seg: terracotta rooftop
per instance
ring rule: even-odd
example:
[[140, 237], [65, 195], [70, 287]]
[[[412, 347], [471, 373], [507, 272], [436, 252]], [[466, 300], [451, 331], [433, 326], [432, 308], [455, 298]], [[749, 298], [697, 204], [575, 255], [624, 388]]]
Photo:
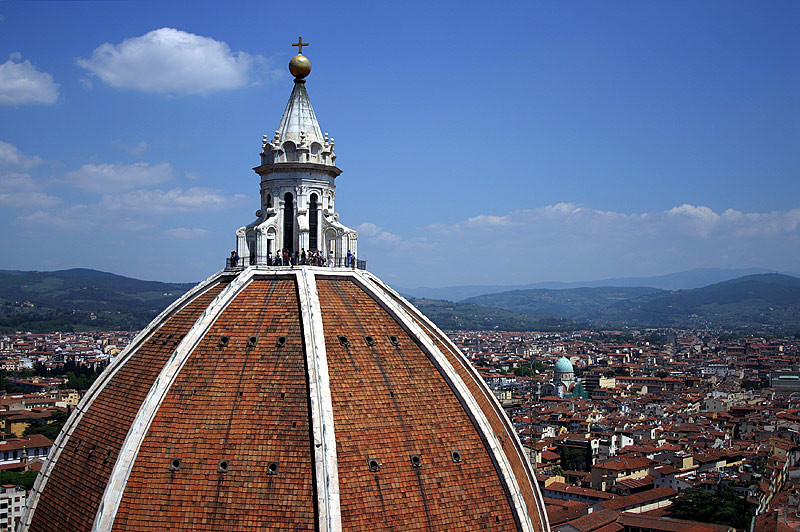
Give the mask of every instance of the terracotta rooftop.
[[621, 511], [640, 506], [657, 501], [670, 499], [677, 495], [677, 491], [667, 487], [661, 487], [630, 495], [615, 498], [597, 503], [599, 505], [606, 509], [617, 510]]
[[710, 524], [684, 520], [649, 516], [646, 514], [638, 514], [626, 512], [619, 514], [618, 522], [623, 525], [628, 529], [632, 529], [649, 530], [653, 532], [729, 532], [731, 527], [723, 525]]
[[650, 459], [644, 457], [622, 456], [618, 456], [598, 463], [593, 466], [599, 469], [618, 471], [641, 469], [649, 467], [652, 462]]

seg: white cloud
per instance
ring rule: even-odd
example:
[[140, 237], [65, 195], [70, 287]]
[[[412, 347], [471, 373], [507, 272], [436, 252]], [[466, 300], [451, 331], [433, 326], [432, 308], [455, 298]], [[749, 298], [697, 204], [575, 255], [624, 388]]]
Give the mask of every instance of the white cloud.
[[128, 144], [124, 143], [119, 139], [115, 139], [111, 141], [111, 145], [112, 144], [119, 147], [132, 155], [141, 156], [149, 147], [148, 143], [144, 141], [139, 142], [134, 144]]
[[40, 231], [42, 227], [75, 230], [85, 230], [94, 227], [98, 224], [98, 214], [91, 208], [87, 205], [75, 205], [73, 206], [68, 206], [58, 209], [40, 209], [23, 215], [17, 218], [16, 223], [27, 228], [29, 233], [35, 234]]
[[396, 244], [401, 242], [403, 240], [400, 236], [383, 230], [375, 224], [370, 222], [364, 222], [356, 227], [356, 230], [361, 234], [369, 237], [375, 240], [383, 242]]
[[[475, 215], [456, 223], [413, 228], [398, 235], [384, 231], [372, 222], [359, 225], [359, 254], [383, 275], [382, 267], [395, 269], [412, 257], [418, 257], [427, 267], [414, 270], [414, 279], [398, 279], [398, 283], [408, 286], [489, 283], [518, 283], [551, 280], [573, 281], [632, 275], [652, 275], [701, 267], [762, 267], [795, 272], [800, 261], [800, 208], [773, 212], [742, 212], [730, 209], [719, 213], [706, 206], [682, 205], [665, 211], [630, 213], [597, 210], [570, 203], [560, 203], [536, 209], [514, 211], [503, 215]], [[409, 269], [402, 267], [394, 273], [407, 274]]]
[[113, 231], [140, 232], [153, 229], [155, 225], [153, 218], [143, 217], [135, 213], [130, 213], [118, 210], [103, 209], [98, 204], [78, 204], [74, 205], [61, 205], [56, 208], [40, 209], [18, 216], [15, 224], [25, 226], [28, 233], [34, 233], [44, 227], [73, 231], [94, 231], [99, 229]]
[[21, 58], [20, 53], [14, 53], [8, 61], [0, 65], [0, 105], [43, 104], [51, 104], [56, 102], [59, 96], [58, 85], [54, 83], [51, 75], [37, 70], [28, 60], [18, 62]]
[[165, 231], [166, 235], [172, 238], [181, 239], [197, 239], [202, 238], [208, 235], [209, 231], [205, 229], [197, 228], [189, 228], [181, 227], [179, 228], [175, 228]]
[[232, 52], [229, 46], [224, 42], [170, 28], [160, 28], [139, 37], [127, 39], [117, 45], [106, 43], [95, 49], [89, 59], [77, 59], [78, 65], [91, 72], [110, 86], [141, 91], [180, 95], [185, 94], [205, 94], [216, 91], [239, 88], [249, 83], [252, 68], [264, 61], [263, 57], [242, 52]]
[[148, 163], [141, 162], [132, 164], [91, 164], [83, 165], [80, 169], [66, 173], [66, 182], [76, 187], [92, 192], [109, 192], [134, 189], [139, 187], [150, 186], [164, 183], [172, 179], [173, 175], [172, 169], [169, 163], [164, 163], [152, 166]]
[[104, 195], [100, 202], [100, 208], [116, 211], [145, 213], [163, 215], [192, 212], [205, 212], [211, 210], [218, 210], [230, 207], [239, 203], [246, 196], [242, 195], [225, 196], [221, 191], [202, 187], [193, 187], [185, 190], [178, 188], [165, 191], [157, 189], [151, 190], [135, 190], [113, 195]]
[[46, 194], [41, 187], [30, 175], [22, 173], [5, 173], [0, 175], [0, 205], [6, 207], [27, 209], [34, 208], [41, 208], [54, 206], [60, 202], [60, 198]]
[[0, 142], [0, 168], [7, 167], [15, 167], [24, 169], [28, 169], [38, 165], [41, 163], [41, 158], [37, 156], [29, 156], [22, 153], [14, 145], [1, 141]]
[[476, 227], [487, 227], [507, 226], [511, 224], [511, 218], [508, 216], [479, 215], [466, 220], [465, 225]]

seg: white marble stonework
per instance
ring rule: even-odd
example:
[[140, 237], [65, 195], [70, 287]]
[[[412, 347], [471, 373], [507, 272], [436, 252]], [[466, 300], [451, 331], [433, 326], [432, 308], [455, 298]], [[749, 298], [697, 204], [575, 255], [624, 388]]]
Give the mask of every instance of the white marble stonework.
[[305, 88], [305, 79], [295, 78], [294, 87], [278, 128], [270, 139], [265, 134], [262, 142], [261, 165], [253, 169], [261, 178], [261, 206], [253, 222], [237, 230], [236, 250], [242, 266], [253, 264], [264, 265], [268, 263], [268, 254], [286, 248], [296, 252], [320, 250], [327, 260], [329, 251], [333, 251], [337, 266], [343, 266], [348, 250], [357, 256], [357, 232], [340, 223], [334, 207], [335, 193], [335, 179], [342, 171], [335, 166], [334, 139], [322, 132]]

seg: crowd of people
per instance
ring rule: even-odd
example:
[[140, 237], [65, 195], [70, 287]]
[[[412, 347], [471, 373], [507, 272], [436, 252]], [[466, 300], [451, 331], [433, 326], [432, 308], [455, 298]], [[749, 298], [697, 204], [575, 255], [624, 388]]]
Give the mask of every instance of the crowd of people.
[[[327, 258], [321, 250], [310, 250], [307, 252], [304, 248], [299, 252], [286, 249], [282, 249], [273, 254], [272, 252], [268, 253], [267, 258], [267, 265], [272, 266], [290, 266], [305, 265], [326, 267], [335, 267], [335, 259], [333, 251], [328, 251]], [[357, 264], [357, 260], [355, 254], [348, 250], [345, 258], [345, 262], [344, 266], [350, 268], [356, 268]], [[238, 267], [240, 258], [236, 251], [232, 251], [228, 260], [230, 267]]]

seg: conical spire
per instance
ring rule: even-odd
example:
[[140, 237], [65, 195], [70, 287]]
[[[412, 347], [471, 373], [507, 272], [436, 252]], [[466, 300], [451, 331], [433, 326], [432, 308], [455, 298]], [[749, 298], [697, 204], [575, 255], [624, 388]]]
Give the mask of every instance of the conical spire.
[[302, 143], [304, 134], [306, 144], [310, 146], [314, 141], [322, 145], [324, 140], [320, 127], [305, 87], [305, 79], [296, 79], [295, 84], [277, 130], [277, 135], [281, 145], [287, 141], [291, 141], [298, 145]]
[[[328, 137], [327, 133], [323, 135], [305, 87], [305, 79], [311, 71], [311, 62], [301, 53], [292, 58], [289, 64], [289, 70], [295, 77], [293, 89], [277, 130], [271, 140], [265, 134], [262, 140], [262, 165], [281, 163], [314, 163], [329, 166], [335, 166], [334, 139]], [[306, 45], [300, 37], [298, 44]]]

